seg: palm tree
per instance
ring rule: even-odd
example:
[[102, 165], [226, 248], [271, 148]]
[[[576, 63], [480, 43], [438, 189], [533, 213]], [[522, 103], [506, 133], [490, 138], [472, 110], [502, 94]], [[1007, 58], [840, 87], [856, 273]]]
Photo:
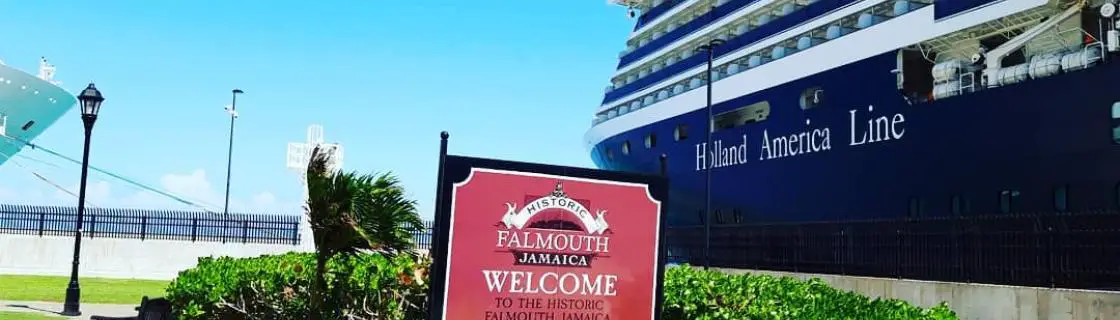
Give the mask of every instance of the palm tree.
[[392, 254], [413, 249], [413, 234], [421, 229], [422, 222], [416, 210], [416, 201], [407, 198], [405, 191], [396, 177], [389, 173], [383, 173], [362, 191], [366, 197], [362, 205], [369, 205], [354, 217], [358, 225], [358, 229], [368, 243], [364, 246], [383, 253]]
[[377, 176], [330, 170], [328, 164], [331, 158], [317, 146], [312, 152], [306, 175], [308, 190], [308, 199], [304, 208], [311, 226], [313, 240], [316, 250], [316, 273], [312, 290], [313, 296], [312, 313], [316, 320], [320, 317], [325, 296], [325, 277], [328, 261], [339, 254], [348, 255], [355, 254], [363, 250], [374, 250], [386, 253], [394, 253], [412, 248], [412, 232], [420, 227], [420, 220], [414, 201], [407, 199], [398, 179], [388, 173]]
[[310, 318], [321, 319], [324, 296], [326, 266], [331, 257], [344, 252], [355, 252], [358, 248], [353, 246], [353, 239], [359, 236], [348, 212], [353, 209], [358, 198], [355, 192], [361, 178], [352, 173], [332, 172], [329, 167], [330, 155], [317, 146], [312, 152], [306, 174], [308, 197], [304, 209], [311, 227], [313, 240], [316, 251], [316, 269], [311, 292], [312, 296]]

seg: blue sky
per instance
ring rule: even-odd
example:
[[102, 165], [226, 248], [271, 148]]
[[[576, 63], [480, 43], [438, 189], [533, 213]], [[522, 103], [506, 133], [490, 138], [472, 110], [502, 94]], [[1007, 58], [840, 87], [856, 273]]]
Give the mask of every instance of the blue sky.
[[[0, 60], [33, 74], [42, 55], [58, 68], [56, 79], [74, 93], [93, 80], [107, 97], [93, 136], [91, 164], [221, 209], [224, 187], [229, 118], [223, 110], [234, 87], [247, 92], [239, 97], [233, 166], [232, 196], [235, 210], [298, 212], [299, 181], [285, 166], [286, 143], [304, 140], [308, 124], [323, 124], [327, 140], [345, 145], [345, 169], [366, 172], [394, 171], [419, 203], [422, 216], [431, 218], [439, 131], [451, 131], [450, 153], [586, 167], [593, 166], [579, 140], [589, 124], [633, 22], [625, 17], [625, 10], [602, 1], [202, 1], [95, 1], [38, 0], [0, 2]], [[41, 163], [23, 159], [29, 170], [9, 163], [0, 168], [0, 201], [75, 205], [77, 201], [29, 174], [30, 169], [75, 191], [81, 168], [38, 151], [24, 151], [23, 155], [46, 161]], [[88, 195], [93, 205], [159, 207], [173, 204], [108, 176], [93, 174]], [[81, 154], [81, 124], [76, 107], [35, 142], [76, 158]]]

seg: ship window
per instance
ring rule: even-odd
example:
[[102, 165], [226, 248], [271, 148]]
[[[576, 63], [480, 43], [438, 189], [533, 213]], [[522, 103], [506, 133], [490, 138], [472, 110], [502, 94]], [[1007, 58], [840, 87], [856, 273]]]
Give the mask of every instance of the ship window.
[[688, 129], [687, 125], [678, 125], [674, 131], [674, 137], [676, 141], [679, 141], [687, 139], [688, 135]]
[[645, 137], [645, 147], [648, 148], [652, 148], [656, 146], [656, 135], [651, 133]]
[[1120, 101], [1116, 101], [1112, 106], [1111, 110], [1111, 114], [1113, 121], [1112, 138], [1114, 143], [1120, 144]]
[[964, 206], [962, 198], [958, 195], [954, 195], [951, 199], [951, 212], [954, 216], [963, 214]]
[[31, 120], [33, 121], [28, 121], [27, 123], [22, 126], [22, 130], [25, 131], [29, 130], [35, 123], [35, 121]]
[[1055, 188], [1053, 197], [1055, 210], [1060, 212], [1064, 212], [1068, 210], [1068, 187], [1063, 185]]
[[917, 197], [912, 197], [909, 201], [909, 216], [912, 218], [921, 217], [923, 209], [922, 204], [921, 198]]
[[622, 145], [622, 152], [624, 155], [628, 155], [630, 152], [630, 145], [629, 141], [624, 141]]
[[1114, 191], [1116, 197], [1117, 205], [1119, 208], [1120, 206], [1120, 183], [1118, 183], [1115, 188]]
[[768, 118], [770, 111], [770, 106], [767, 101], [762, 101], [713, 116], [712, 121], [713, 132], [743, 126], [752, 123], [764, 121]]
[[609, 148], [607, 148], [606, 151], [606, 156], [608, 160], [614, 160], [614, 157], [613, 150]]
[[813, 87], [809, 88], [802, 92], [799, 103], [802, 109], [805, 110], [811, 109], [818, 106], [822, 103], [824, 98], [824, 94], [823, 90], [819, 87]]
[[1002, 190], [999, 195], [999, 208], [1001, 213], [1010, 213], [1013, 209], [1013, 199], [1019, 196], [1019, 191], [1015, 190]]

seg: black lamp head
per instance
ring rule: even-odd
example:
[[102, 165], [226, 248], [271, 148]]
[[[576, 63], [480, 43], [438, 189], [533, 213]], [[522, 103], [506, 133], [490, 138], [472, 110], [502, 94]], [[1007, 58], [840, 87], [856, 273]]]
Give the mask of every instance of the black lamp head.
[[105, 100], [101, 92], [97, 89], [93, 83], [90, 83], [80, 94], [78, 97], [81, 107], [81, 114], [84, 116], [97, 116], [102, 102]]
[[726, 41], [718, 38], [714, 38], [716, 39], [711, 39], [708, 43], [698, 46], [696, 49], [697, 52], [704, 52], [711, 51], [720, 46], [726, 43]]
[[234, 94], [242, 94], [245, 92], [240, 89], [233, 89], [232, 92]]

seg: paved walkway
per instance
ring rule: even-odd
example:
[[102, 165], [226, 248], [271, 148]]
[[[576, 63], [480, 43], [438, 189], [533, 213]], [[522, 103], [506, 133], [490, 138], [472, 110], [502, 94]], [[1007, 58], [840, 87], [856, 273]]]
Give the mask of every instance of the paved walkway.
[[[82, 303], [79, 308], [83, 316], [75, 317], [62, 317], [66, 319], [76, 319], [87, 320], [93, 315], [119, 317], [136, 316], [137, 312], [135, 309], [139, 304], [128, 305], [108, 304], [94, 304]], [[0, 301], [0, 311], [23, 312], [33, 312], [51, 316], [61, 317], [58, 312], [62, 312], [63, 304], [59, 302], [12, 301]]]

